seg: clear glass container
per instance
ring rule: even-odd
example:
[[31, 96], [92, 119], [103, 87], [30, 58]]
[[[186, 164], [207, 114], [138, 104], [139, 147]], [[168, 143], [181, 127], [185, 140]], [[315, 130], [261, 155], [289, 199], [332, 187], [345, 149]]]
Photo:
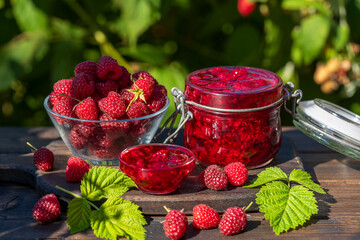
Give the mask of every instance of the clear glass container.
[[295, 126], [305, 134], [326, 146], [336, 151], [352, 158], [360, 160], [360, 117], [354, 113], [330, 102], [320, 99], [313, 100], [300, 102], [296, 109], [296, 117], [293, 122]]
[[281, 138], [280, 108], [283, 103], [283, 84], [280, 77], [270, 71], [247, 67], [216, 67], [203, 69], [190, 73], [186, 78], [185, 88], [186, 106], [193, 116], [193, 120], [186, 122], [184, 132], [185, 146], [195, 153], [199, 161], [208, 164], [226, 165], [231, 162], [241, 161], [249, 168], [256, 168], [268, 164], [274, 157], [280, 148]]

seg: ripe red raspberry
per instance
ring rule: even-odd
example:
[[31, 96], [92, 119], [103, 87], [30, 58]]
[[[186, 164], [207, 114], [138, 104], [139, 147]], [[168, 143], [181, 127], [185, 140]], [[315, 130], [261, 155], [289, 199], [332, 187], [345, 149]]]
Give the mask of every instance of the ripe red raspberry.
[[240, 186], [244, 185], [248, 177], [248, 171], [243, 163], [239, 162], [234, 162], [225, 166], [224, 170], [229, 182], [234, 186]]
[[83, 149], [87, 144], [89, 140], [88, 138], [84, 136], [78, 131], [76, 126], [79, 126], [77, 125], [76, 125], [71, 129], [69, 137], [71, 143], [74, 148], [80, 150], [78, 149]]
[[[76, 115], [74, 111], [73, 110], [74, 106], [78, 103], [76, 102], [78, 101], [68, 98], [64, 100], [55, 105], [52, 110], [57, 113], [63, 116], [74, 118], [76, 118]], [[55, 116], [59, 124], [62, 124], [67, 123], [72, 121], [64, 118], [57, 117]]]
[[98, 82], [95, 85], [96, 92], [99, 93], [102, 98], [103, 98], [107, 96], [109, 92], [114, 91], [116, 92], [118, 89], [118, 85], [115, 81], [111, 80], [106, 80], [108, 81]]
[[71, 94], [70, 90], [72, 85], [73, 79], [73, 78], [70, 79], [63, 79], [56, 82], [53, 86], [53, 96], [50, 95], [50, 100], [53, 105], [53, 106], [59, 102], [64, 100], [69, 98], [60, 94], [64, 94], [68, 96], [71, 96]]
[[54, 155], [52, 151], [44, 147], [37, 149], [28, 142], [27, 143], [32, 149], [34, 153], [33, 156], [33, 162], [35, 166], [39, 169], [43, 171], [47, 171], [51, 169], [52, 169], [54, 162]]
[[79, 157], [71, 157], [68, 159], [67, 166], [65, 172], [65, 176], [67, 181], [72, 182], [77, 182], [81, 181], [84, 175], [88, 172], [91, 167], [88, 163]]
[[135, 94], [131, 92], [131, 89], [122, 89], [119, 94], [124, 101], [124, 102], [126, 105], [127, 106], [128, 106], [135, 96]]
[[138, 118], [144, 116], [145, 116], [151, 113], [149, 108], [146, 106], [144, 102], [137, 102], [139, 101], [132, 103], [129, 107], [126, 113], [127, 116], [131, 119]]
[[131, 89], [135, 92], [139, 92], [138, 94], [136, 93], [134, 94], [137, 95], [145, 102], [147, 102], [150, 98], [153, 92], [155, 87], [157, 84], [156, 80], [149, 74], [145, 72], [138, 72], [133, 75], [133, 79], [137, 79], [134, 83]]
[[125, 114], [126, 106], [124, 102], [118, 93], [111, 91], [106, 97], [100, 100], [98, 104], [99, 108], [102, 112], [106, 113], [115, 118], [119, 118], [123, 116]]
[[94, 93], [95, 89], [95, 82], [94, 77], [86, 73], [79, 73], [73, 80], [70, 91], [70, 96], [71, 96], [77, 99], [82, 100], [85, 98], [89, 97]]
[[157, 87], [162, 85], [157, 85], [154, 90], [150, 98], [147, 103], [148, 108], [150, 109], [153, 114], [161, 109], [165, 106], [167, 100], [166, 95], [163, 94], [163, 88]]
[[114, 143], [114, 138], [111, 136], [105, 133], [101, 127], [97, 127], [93, 135], [90, 140], [90, 142], [93, 146], [94, 145], [102, 147], [109, 147], [113, 145]]
[[105, 56], [100, 58], [97, 64], [97, 70], [96, 68], [97, 76], [98, 76], [100, 80], [111, 80], [118, 81], [119, 79], [122, 75], [122, 69], [115, 59], [112, 58], [108, 56]]
[[218, 225], [220, 221], [220, 217], [217, 211], [210, 207], [204, 204], [198, 204], [200, 205], [196, 205], [193, 209], [193, 225], [195, 228], [202, 229], [207, 229], [216, 228]]
[[85, 61], [83, 62], [82, 62], [77, 65], [76, 66], [74, 71], [75, 75], [76, 76], [81, 73], [84, 73], [89, 74], [94, 77], [96, 76], [96, 73], [97, 63], [92, 61]]
[[54, 194], [47, 194], [38, 200], [34, 206], [32, 212], [33, 218], [38, 221], [42, 223], [50, 222], [56, 219], [60, 216], [61, 212], [61, 209], [60, 204], [57, 198]]
[[115, 144], [111, 145], [107, 147], [103, 147], [95, 144], [90, 143], [92, 144], [89, 144], [89, 149], [91, 153], [92, 153], [99, 158], [104, 159], [113, 159], [114, 157], [118, 157], [122, 149], [125, 149], [119, 147]]
[[238, 12], [244, 17], [246, 17], [250, 15], [254, 10], [256, 7], [256, 2], [252, 2], [248, 0], [238, 0], [237, 5]]
[[83, 100], [75, 106], [75, 114], [76, 114], [78, 118], [86, 120], [98, 120], [98, 109], [96, 104], [94, 100], [90, 97]]
[[117, 82], [119, 86], [119, 90], [120, 89], [126, 88], [130, 86], [132, 82], [131, 80], [131, 76], [130, 74], [125, 67], [121, 66], [120, 66], [122, 70], [122, 75]]
[[215, 165], [211, 165], [207, 167], [204, 174], [204, 178], [205, 186], [211, 189], [216, 190], [223, 190], [227, 187], [228, 181], [228, 180], [224, 172], [219, 166]]
[[[125, 120], [126, 119], [121, 119], [115, 118], [105, 113], [101, 115], [99, 120], [104, 121], [100, 123], [101, 127], [106, 134], [117, 137], [125, 133], [130, 129], [132, 122], [130, 121], [120, 121], [121, 120]], [[118, 122], [112, 122], [117, 120], [118, 120], [120, 120]]]
[[170, 210], [166, 208], [165, 208], [168, 212], [166, 216], [163, 224], [163, 228], [165, 232], [165, 235], [169, 238], [175, 240], [181, 239], [186, 233], [188, 229], [188, 220], [186, 216], [183, 212], [183, 210]]
[[222, 233], [223, 234], [227, 236], [229, 235], [233, 235], [239, 233], [243, 231], [247, 224], [247, 217], [245, 212], [243, 208], [237, 207], [230, 207], [225, 211], [219, 224], [219, 228]]

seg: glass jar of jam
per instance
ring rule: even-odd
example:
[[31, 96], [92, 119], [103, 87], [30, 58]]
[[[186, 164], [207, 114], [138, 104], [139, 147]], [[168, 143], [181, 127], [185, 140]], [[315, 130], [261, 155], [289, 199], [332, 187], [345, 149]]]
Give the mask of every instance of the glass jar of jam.
[[281, 131], [280, 108], [283, 103], [283, 84], [281, 78], [274, 73], [261, 69], [246, 67], [213, 67], [199, 70], [191, 73], [186, 77], [185, 92], [187, 111], [192, 112], [192, 120], [186, 122], [184, 132], [185, 146], [194, 152], [198, 160], [206, 164], [226, 165], [229, 163], [239, 161], [244, 163], [249, 168], [256, 168], [269, 164], [280, 148], [281, 142]]

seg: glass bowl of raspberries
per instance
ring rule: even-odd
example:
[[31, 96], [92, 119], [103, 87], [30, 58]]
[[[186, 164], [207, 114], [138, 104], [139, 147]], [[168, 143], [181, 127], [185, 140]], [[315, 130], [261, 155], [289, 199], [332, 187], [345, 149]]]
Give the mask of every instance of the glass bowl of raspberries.
[[56, 82], [51, 93], [44, 101], [44, 106], [55, 127], [66, 145], [74, 155], [84, 159], [94, 165], [119, 165], [118, 157], [122, 150], [133, 145], [150, 143], [160, 124], [169, 105], [169, 101], [165, 87], [159, 84], [156, 79], [147, 72], [141, 71], [131, 75], [126, 68], [118, 64], [116, 60], [107, 56], [103, 56], [97, 62], [87, 61], [78, 64], [75, 68], [75, 76], [68, 79], [63, 79]]
[[178, 189], [184, 182], [189, 174], [192, 172], [195, 167], [195, 162], [196, 158], [194, 153], [185, 147], [169, 144], [163, 144], [151, 143], [153, 144], [148, 144], [133, 146], [126, 149], [119, 155], [119, 166], [121, 171], [131, 178], [137, 185], [139, 189], [148, 194], [156, 194], [158, 195], [171, 193]]

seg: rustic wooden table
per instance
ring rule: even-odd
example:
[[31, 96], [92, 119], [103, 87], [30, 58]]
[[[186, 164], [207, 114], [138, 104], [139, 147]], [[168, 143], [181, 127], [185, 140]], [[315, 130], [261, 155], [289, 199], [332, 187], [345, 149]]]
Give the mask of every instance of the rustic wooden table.
[[[299, 155], [304, 165], [304, 169], [311, 174], [314, 180], [320, 183], [327, 193], [326, 197], [319, 197], [319, 213], [313, 217], [304, 227], [277, 236], [273, 233], [268, 221], [263, 219], [263, 213], [253, 212], [248, 217], [248, 225], [245, 232], [235, 236], [227, 237], [222, 236], [218, 229], [198, 231], [190, 225], [186, 238], [199, 239], [237, 239], [241, 238], [256, 239], [360, 239], [360, 161], [354, 160], [337, 153], [317, 143], [292, 127], [284, 127], [283, 132], [284, 139], [294, 141]], [[10, 127], [2, 127], [0, 133], [0, 239], [40, 239], [44, 238], [89, 239], [96, 239], [90, 229], [81, 233], [70, 235], [66, 224], [66, 215], [64, 210], [60, 218], [53, 223], [44, 225], [39, 224], [34, 221], [31, 214], [32, 208], [43, 192], [43, 190], [36, 187], [36, 170], [32, 163], [32, 156], [26, 144], [27, 140], [37, 146], [45, 146], [59, 139], [59, 135], [53, 127], [28, 128]], [[147, 239], [166, 239], [162, 229], [161, 223], [163, 216], [148, 215]], [[62, 209], [66, 210], [66, 201], [61, 201]], [[63, 157], [70, 154], [66, 149]]]

